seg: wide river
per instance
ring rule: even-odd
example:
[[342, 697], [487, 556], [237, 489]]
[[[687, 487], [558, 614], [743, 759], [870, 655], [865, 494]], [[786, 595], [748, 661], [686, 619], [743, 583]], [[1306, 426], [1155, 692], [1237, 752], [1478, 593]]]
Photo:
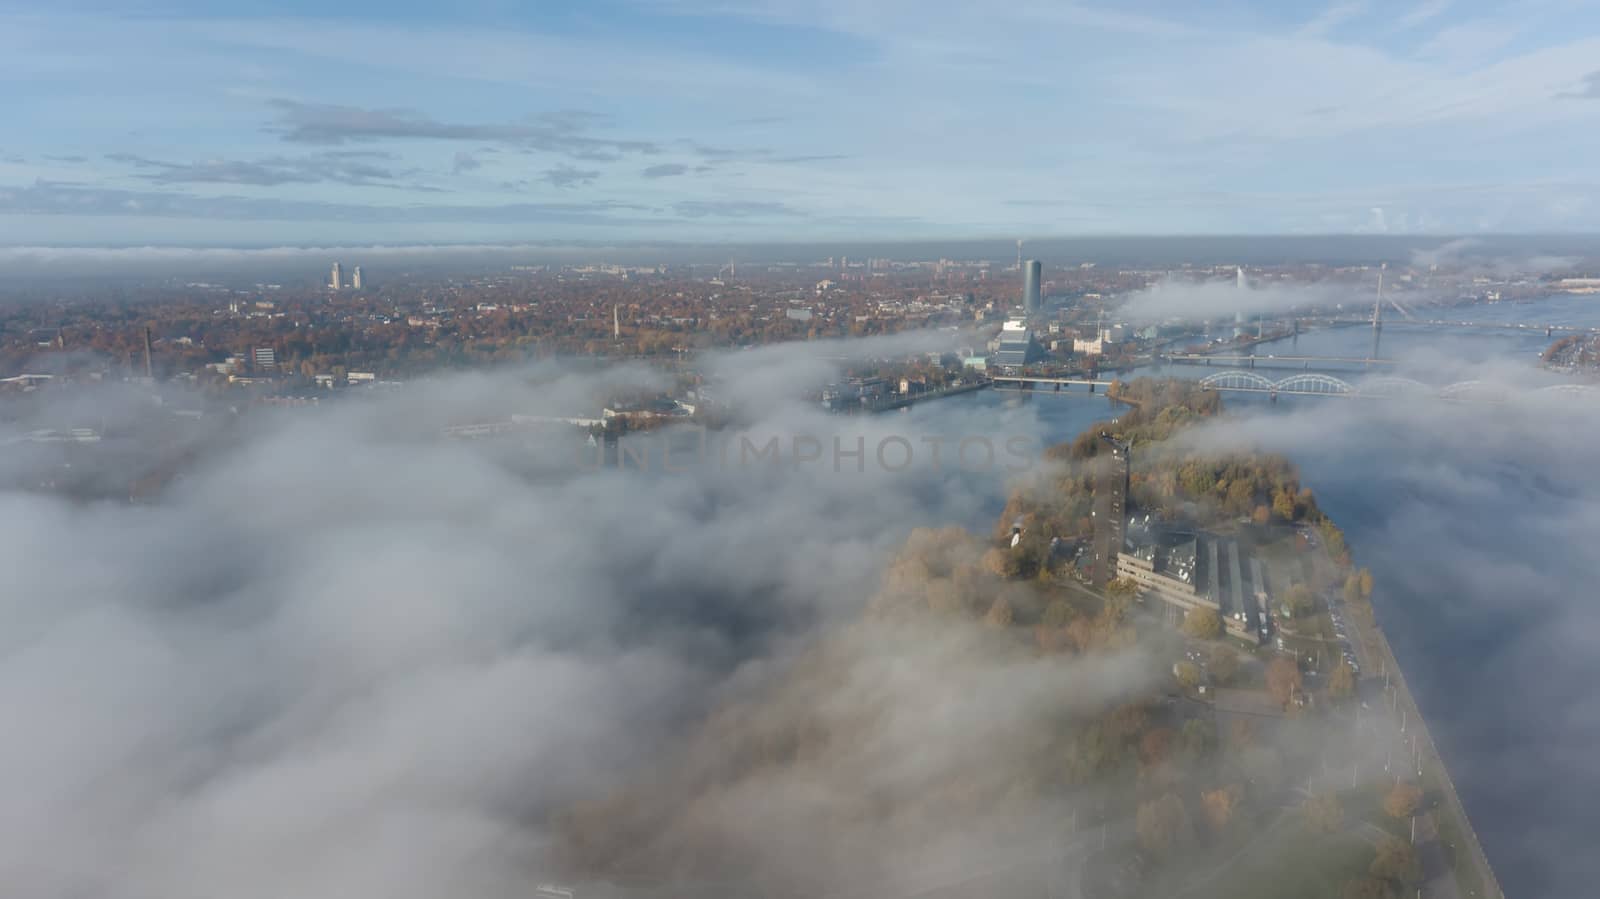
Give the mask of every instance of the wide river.
[[[1459, 406], [1444, 424], [1422, 407], [1369, 427], [1339, 405], [1385, 401], [1301, 397], [1274, 405], [1230, 394], [1229, 407], [1250, 416], [1298, 423], [1301, 433], [1285, 445], [1324, 508], [1345, 530], [1359, 564], [1371, 567], [1379, 587], [1378, 612], [1501, 883], [1509, 895], [1535, 897], [1594, 895], [1600, 880], [1600, 855], [1591, 848], [1600, 834], [1600, 701], [1600, 608], [1596, 602], [1600, 573], [1600, 400], [1573, 396], [1574, 409], [1465, 412]], [[1483, 373], [1539, 381], [1556, 378], [1536, 370], [1538, 354], [1550, 342], [1543, 331], [1439, 332], [1391, 323], [1383, 332], [1382, 355], [1401, 361], [1401, 372], [1423, 380], [1458, 381]], [[1040, 391], [1032, 396], [994, 390], [940, 400], [902, 412], [905, 421], [932, 433], [945, 421], [1062, 441], [1118, 410], [1101, 397]], [[1562, 296], [1532, 303], [1479, 306], [1445, 312], [1438, 318], [1600, 325], [1600, 297]], [[1369, 327], [1315, 331], [1258, 347], [1259, 355], [1366, 356], [1372, 341]], [[992, 504], [974, 509], [969, 527], [988, 529], [1003, 502], [1003, 486], [995, 476]], [[1363, 428], [1360, 434], [1312, 435], [1323, 409], [1332, 428]], [[1153, 373], [1196, 378], [1220, 370], [1175, 366]], [[1277, 379], [1293, 372], [1261, 372]]]

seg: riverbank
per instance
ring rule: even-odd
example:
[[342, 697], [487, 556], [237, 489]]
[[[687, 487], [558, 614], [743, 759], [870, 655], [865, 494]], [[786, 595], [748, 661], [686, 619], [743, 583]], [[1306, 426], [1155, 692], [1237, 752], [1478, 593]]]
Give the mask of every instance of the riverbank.
[[986, 380], [965, 383], [917, 394], [897, 395], [866, 407], [865, 411], [875, 413], [910, 407], [918, 403], [979, 391], [990, 387], [991, 383]]
[[1455, 893], [1429, 891], [1429, 895], [1462, 895], [1504, 899], [1504, 894], [1459, 797], [1452, 779], [1406, 682], [1402, 669], [1380, 627], [1374, 622], [1370, 626], [1360, 621], [1358, 616], [1351, 616], [1370, 658], [1378, 660], [1384, 680], [1384, 695], [1391, 698], [1394, 707], [1420, 739], [1412, 739], [1417, 747], [1418, 775], [1430, 794], [1436, 794], [1437, 804], [1429, 810], [1431, 836], [1457, 888]]

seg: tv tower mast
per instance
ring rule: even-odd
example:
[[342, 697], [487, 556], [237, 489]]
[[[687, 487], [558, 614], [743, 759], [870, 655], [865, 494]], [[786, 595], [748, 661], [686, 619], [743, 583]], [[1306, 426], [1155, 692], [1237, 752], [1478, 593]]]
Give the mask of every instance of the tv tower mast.
[[1381, 313], [1383, 301], [1383, 282], [1386, 263], [1380, 265], [1380, 270], [1377, 287], [1377, 297], [1375, 302], [1372, 322], [1373, 334], [1372, 352], [1369, 358], [1374, 360], [1378, 358], [1381, 333]]

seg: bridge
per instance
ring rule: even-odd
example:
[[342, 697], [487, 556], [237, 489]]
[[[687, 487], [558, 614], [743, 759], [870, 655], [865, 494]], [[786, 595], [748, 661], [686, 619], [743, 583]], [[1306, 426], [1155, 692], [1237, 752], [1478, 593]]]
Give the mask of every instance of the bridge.
[[1561, 384], [1519, 392], [1498, 384], [1476, 380], [1457, 382], [1440, 387], [1403, 377], [1383, 376], [1352, 382], [1323, 373], [1302, 373], [1275, 381], [1253, 371], [1229, 370], [1204, 377], [1198, 382], [1203, 388], [1229, 392], [1264, 394], [1271, 396], [1301, 396], [1392, 399], [1397, 398], [1434, 399], [1463, 402], [1507, 403], [1521, 396], [1575, 396], [1600, 399], [1600, 388], [1583, 384]]
[[[1406, 319], [1383, 319], [1382, 326], [1397, 325], [1421, 327], [1543, 332], [1548, 337], [1560, 333], [1577, 333], [1600, 334], [1600, 328], [1595, 327], [1549, 323], [1509, 322], [1410, 318]], [[1358, 325], [1369, 326], [1373, 323], [1371, 318], [1338, 317], [1321, 320], [1332, 325]]]
[[1012, 384], [1023, 387], [1041, 384], [1053, 384], [1059, 391], [1062, 387], [1087, 386], [1090, 392], [1110, 387], [1114, 381], [1079, 377], [1036, 376], [1024, 375], [991, 375], [988, 379], [989, 383], [995, 385]]
[[1160, 355], [1161, 361], [1169, 363], [1210, 366], [1214, 364], [1242, 365], [1248, 368], [1288, 368], [1306, 370], [1322, 365], [1336, 364], [1368, 366], [1372, 365], [1387, 366], [1397, 364], [1397, 360], [1382, 358], [1297, 355], [1268, 355], [1189, 353], [1170, 353]]

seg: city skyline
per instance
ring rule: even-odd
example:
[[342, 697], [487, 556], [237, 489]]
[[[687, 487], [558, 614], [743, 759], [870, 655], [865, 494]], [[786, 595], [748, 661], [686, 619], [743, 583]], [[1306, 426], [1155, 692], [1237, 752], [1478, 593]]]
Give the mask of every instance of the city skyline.
[[1221, 10], [1014, 3], [997, 9], [953, 0], [910, 8], [817, 0], [610, 0], [521, 11], [483, 3], [441, 14], [416, 5], [363, 5], [337, 19], [295, 3], [270, 12], [179, 3], [139, 11], [88, 3], [52, 12], [0, 5], [9, 50], [0, 72], [13, 99], [13, 127], [0, 146], [0, 245], [611, 240], [806, 240], [1127, 234], [1588, 232], [1600, 229], [1600, 184], [1584, 164], [1600, 142], [1600, 14], [1557, 0], [1503, 5], [1425, 0], [1387, 11], [1370, 4], [1245, 4]]

